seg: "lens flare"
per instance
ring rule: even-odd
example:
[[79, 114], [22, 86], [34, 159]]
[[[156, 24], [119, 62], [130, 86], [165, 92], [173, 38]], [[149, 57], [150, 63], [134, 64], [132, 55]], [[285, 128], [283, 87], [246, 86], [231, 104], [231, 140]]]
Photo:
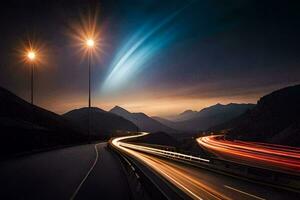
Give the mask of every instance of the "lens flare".
[[23, 63], [32, 63], [39, 64], [36, 66], [40, 66], [42, 64], [44, 68], [48, 63], [47, 64], [47, 60], [49, 52], [46, 52], [46, 48], [47, 50], [45, 43], [38, 42], [37, 40], [27, 40], [25, 43], [24, 40], [21, 44], [21, 47], [18, 47], [17, 52], [19, 57], [21, 54], [20, 62]]
[[27, 57], [30, 59], [28, 60], [33, 60], [31, 61], [35, 60], [36, 55], [34, 51], [30, 51], [29, 53], [28, 51]]
[[86, 42], [87, 47], [90, 48], [94, 47], [94, 40], [92, 39], [88, 39]]
[[88, 12], [90, 13], [84, 15], [80, 15], [81, 17], [75, 22], [70, 23], [70, 30], [66, 33], [73, 39], [72, 43], [73, 49], [75, 49], [77, 54], [81, 56], [81, 61], [83, 62], [88, 55], [92, 57], [97, 60], [100, 59], [100, 55], [102, 54], [102, 43], [103, 37], [100, 30], [98, 20], [98, 12], [97, 10], [94, 12]]

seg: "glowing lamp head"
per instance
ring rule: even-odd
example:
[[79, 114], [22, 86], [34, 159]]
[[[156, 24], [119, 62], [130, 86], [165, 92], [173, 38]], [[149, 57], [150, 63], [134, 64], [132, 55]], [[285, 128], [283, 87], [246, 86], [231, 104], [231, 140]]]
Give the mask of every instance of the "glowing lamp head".
[[87, 39], [86, 42], [87, 47], [90, 48], [94, 47], [94, 43], [95, 44], [93, 39]]
[[29, 60], [33, 61], [36, 57], [36, 56], [35, 52], [31, 51], [29, 52], [28, 52], [27, 56]]

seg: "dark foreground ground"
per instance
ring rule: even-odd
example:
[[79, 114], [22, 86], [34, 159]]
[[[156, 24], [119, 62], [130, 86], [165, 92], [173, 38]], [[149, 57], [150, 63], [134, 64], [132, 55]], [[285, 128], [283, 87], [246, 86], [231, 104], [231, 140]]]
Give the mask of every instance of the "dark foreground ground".
[[[100, 143], [96, 145], [97, 151], [94, 144], [77, 146], [41, 153], [31, 155], [1, 162], [0, 167], [1, 186], [0, 195], [0, 199], [58, 199], [69, 199], [74, 196], [77, 199], [130, 199], [130, 190], [120, 162], [106, 148], [106, 143]], [[88, 177], [84, 179], [92, 167], [95, 162], [95, 164]]]

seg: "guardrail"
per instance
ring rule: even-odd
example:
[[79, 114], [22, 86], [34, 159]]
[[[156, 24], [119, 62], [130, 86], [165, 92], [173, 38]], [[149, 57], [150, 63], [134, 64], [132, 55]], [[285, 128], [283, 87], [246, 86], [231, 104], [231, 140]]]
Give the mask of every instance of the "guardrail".
[[183, 160], [188, 161], [203, 163], [203, 162], [208, 163], [210, 162], [210, 160], [194, 156], [184, 154], [176, 152], [164, 150], [139, 145], [131, 144], [122, 142], [121, 144], [120, 142], [120, 146], [146, 153], [150, 153], [154, 155], [162, 156], [170, 158], [178, 159], [178, 158]]
[[[168, 195], [160, 189], [160, 188], [156, 183], [151, 176], [150, 177], [146, 171], [145, 173], [145, 169], [142, 169], [133, 158], [129, 156], [120, 150], [112, 146], [111, 139], [108, 143], [108, 148], [115, 152], [116, 154], [120, 159], [127, 173], [130, 184], [129, 182], [133, 195], [133, 199], [150, 199], [157, 199], [166, 200], [170, 199]], [[172, 198], [173, 199], [186, 199], [181, 197], [183, 196], [178, 196], [178, 198], [174, 198], [174, 194], [173, 193]]]

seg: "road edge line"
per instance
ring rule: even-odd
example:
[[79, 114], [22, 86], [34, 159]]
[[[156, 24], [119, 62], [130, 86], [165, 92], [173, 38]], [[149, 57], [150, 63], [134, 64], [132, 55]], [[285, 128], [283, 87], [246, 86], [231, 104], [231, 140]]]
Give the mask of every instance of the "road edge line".
[[97, 150], [97, 145], [101, 144], [99, 143], [97, 144], [95, 144], [94, 147], [96, 153], [96, 157], [93, 164], [90, 169], [89, 169], [87, 173], [80, 183], [77, 187], [76, 189], [70, 198], [70, 200], [74, 200], [80, 189], [90, 174], [94, 168], [98, 160], [99, 156], [98, 149]]

